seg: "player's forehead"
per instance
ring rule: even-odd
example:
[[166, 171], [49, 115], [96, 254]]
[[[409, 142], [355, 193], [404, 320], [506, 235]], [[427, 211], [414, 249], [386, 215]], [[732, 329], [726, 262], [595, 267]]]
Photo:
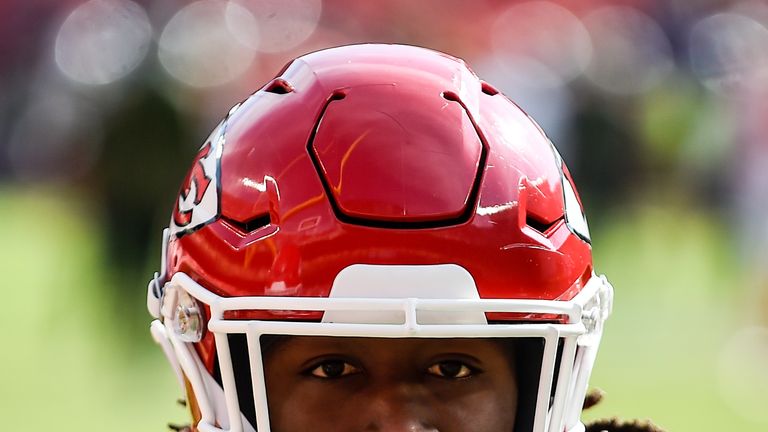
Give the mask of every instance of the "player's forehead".
[[405, 353], [420, 354], [445, 353], [458, 353], [481, 356], [493, 355], [502, 356], [511, 356], [514, 351], [515, 341], [508, 338], [391, 338], [357, 337], [305, 336], [279, 336], [267, 335], [261, 338], [266, 352], [289, 353], [295, 353], [323, 351], [354, 354], [362, 356], [375, 355], [379, 357], [388, 354], [401, 354]]

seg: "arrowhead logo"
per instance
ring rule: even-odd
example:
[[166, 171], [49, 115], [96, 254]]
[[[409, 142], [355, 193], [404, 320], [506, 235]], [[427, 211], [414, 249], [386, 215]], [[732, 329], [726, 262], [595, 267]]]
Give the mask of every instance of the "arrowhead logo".
[[181, 187], [172, 215], [170, 226], [171, 233], [180, 237], [197, 229], [215, 220], [219, 213], [219, 181], [220, 159], [223, 142], [223, 125], [220, 125], [202, 147], [195, 158], [194, 162]]

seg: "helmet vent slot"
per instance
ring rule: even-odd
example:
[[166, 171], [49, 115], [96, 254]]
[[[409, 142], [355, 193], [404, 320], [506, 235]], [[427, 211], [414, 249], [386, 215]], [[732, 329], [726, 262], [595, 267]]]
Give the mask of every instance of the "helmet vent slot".
[[492, 96], [498, 94], [499, 92], [496, 88], [484, 81], [481, 81], [481, 88], [482, 92], [488, 95]]
[[563, 216], [549, 223], [542, 220], [531, 214], [526, 214], [526, 225], [532, 228], [542, 234], [546, 234], [554, 228], [559, 222], [563, 220]]
[[[332, 95], [329, 100], [329, 103], [333, 101], [337, 101], [345, 99], [346, 95], [342, 90], [336, 90]], [[327, 104], [326, 107], [327, 109]]]
[[457, 102], [461, 101], [459, 97], [455, 92], [451, 91], [445, 91], [441, 94], [444, 99], [445, 99], [449, 101]]
[[265, 227], [271, 224], [271, 218], [269, 213], [257, 216], [244, 222], [237, 221], [226, 217], [222, 216], [222, 220], [237, 230], [244, 234], [247, 234], [257, 230]]
[[293, 92], [293, 88], [286, 80], [279, 78], [274, 80], [269, 84], [265, 90], [267, 92], [278, 94], [285, 94]]

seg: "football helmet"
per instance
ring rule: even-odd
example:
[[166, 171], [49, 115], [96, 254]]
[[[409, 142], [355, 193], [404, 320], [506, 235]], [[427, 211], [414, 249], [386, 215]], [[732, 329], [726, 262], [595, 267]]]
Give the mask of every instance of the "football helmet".
[[260, 339], [262, 335], [307, 335], [406, 338], [524, 338], [541, 342], [529, 355], [537, 364], [526, 422], [518, 431], [583, 431], [580, 413], [605, 320], [610, 313], [613, 291], [609, 283], [593, 269], [589, 231], [573, 181], [561, 157], [539, 126], [521, 109], [470, 70], [462, 60], [438, 52], [411, 46], [364, 44], [322, 50], [294, 59], [275, 78], [231, 110], [202, 146], [184, 180], [163, 238], [161, 268], [148, 285], [148, 307], [154, 318], [150, 332], [163, 349], [187, 395], [196, 431], [270, 431]]

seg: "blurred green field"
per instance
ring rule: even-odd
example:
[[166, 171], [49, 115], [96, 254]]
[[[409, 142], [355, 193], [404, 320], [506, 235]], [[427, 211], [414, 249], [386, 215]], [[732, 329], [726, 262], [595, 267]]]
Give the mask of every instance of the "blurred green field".
[[[0, 360], [0, 413], [6, 430], [35, 431], [53, 428], [64, 431], [163, 431], [168, 420], [183, 420], [186, 413], [173, 402], [179, 395], [172, 373], [145, 330], [150, 320], [144, 309], [146, 275], [133, 275], [137, 285], [118, 302], [108, 297], [108, 284], [127, 285], [118, 269], [106, 270], [100, 222], [89, 210], [87, 200], [59, 188], [0, 189], [0, 271], [4, 276], [3, 290], [8, 306], [0, 318], [6, 337]], [[609, 276], [616, 289], [615, 313], [608, 326], [592, 383], [608, 392], [605, 401], [586, 415], [590, 418], [617, 415], [628, 418], [651, 418], [671, 431], [760, 431], [768, 428], [762, 409], [765, 403], [763, 374], [756, 373], [749, 358], [721, 354], [734, 332], [748, 323], [736, 312], [746, 300], [746, 282], [734, 257], [726, 232], [714, 217], [680, 207], [660, 206], [626, 209], [604, 218], [593, 230], [597, 269]], [[721, 387], [724, 378], [733, 378], [737, 402]], [[731, 362], [741, 367], [729, 370]]]
[[763, 431], [767, 429], [764, 358], [750, 356], [753, 347], [732, 343], [753, 317], [738, 311], [750, 310], [746, 305], [751, 284], [734, 256], [732, 240], [716, 218], [681, 207], [668, 206], [639, 208], [614, 214], [609, 223], [596, 231], [594, 244], [598, 269], [608, 275], [616, 290], [614, 314], [607, 327], [592, 384], [608, 392], [605, 402], [588, 414], [587, 418], [618, 415], [630, 418], [650, 418], [670, 431]]
[[142, 313], [143, 287], [135, 286], [135, 299], [120, 307], [107, 299], [106, 285], [114, 283], [104, 265], [100, 227], [93, 214], [88, 212], [84, 201], [63, 189], [0, 190], [0, 212], [3, 222], [0, 226], [0, 271], [4, 276], [3, 291], [11, 306], [0, 318], [6, 337], [0, 360], [0, 416], [5, 420], [4, 430], [37, 431], [51, 429], [67, 431], [164, 431], [167, 420], [184, 416], [174, 403], [178, 395], [175, 379], [146, 332], [136, 337], [131, 328]]

